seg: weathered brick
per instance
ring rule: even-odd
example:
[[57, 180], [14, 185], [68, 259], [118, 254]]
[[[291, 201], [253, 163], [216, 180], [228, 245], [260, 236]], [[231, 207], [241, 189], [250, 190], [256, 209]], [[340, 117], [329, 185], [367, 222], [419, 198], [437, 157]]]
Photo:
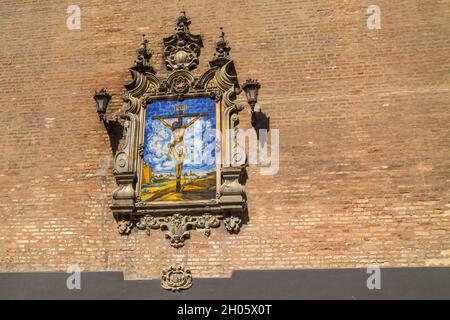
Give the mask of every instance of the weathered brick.
[[[183, 249], [172, 249], [160, 231], [153, 231], [150, 237], [142, 232], [123, 237], [117, 233], [109, 205], [114, 184], [111, 165], [112, 154], [107, 133], [96, 115], [92, 91], [105, 86], [112, 92], [111, 113], [120, 107], [123, 85], [128, 79], [127, 68], [132, 65], [142, 32], [149, 34], [153, 64], [161, 77], [167, 75], [162, 58], [162, 38], [172, 33], [180, 8], [175, 1], [75, 1], [81, 7], [81, 30], [70, 31], [66, 29], [67, 1], [3, 0], [0, 9], [1, 116], [0, 191], [0, 271], [65, 271], [70, 264], [79, 264], [84, 271], [121, 270], [130, 278], [156, 278], [162, 268], [179, 263], [191, 268], [195, 277], [227, 276], [235, 269], [362, 267], [377, 263], [387, 266], [449, 265], [450, 233], [449, 211], [450, 151], [450, 55], [449, 1], [376, 0], [382, 11], [382, 30], [367, 30], [366, 23], [368, 1], [317, 0], [293, 1], [277, 0], [184, 1], [184, 7], [192, 20], [191, 31], [203, 35], [205, 46], [197, 75], [206, 70], [220, 26], [224, 27], [241, 80], [252, 77], [261, 81], [260, 103], [271, 118], [271, 128], [280, 130], [280, 171], [274, 176], [260, 175], [258, 166], [250, 166], [247, 187], [250, 221], [238, 235], [230, 235], [223, 229], [214, 229], [210, 239], [195, 231]], [[248, 112], [244, 112], [240, 119], [242, 127], [250, 127]]]

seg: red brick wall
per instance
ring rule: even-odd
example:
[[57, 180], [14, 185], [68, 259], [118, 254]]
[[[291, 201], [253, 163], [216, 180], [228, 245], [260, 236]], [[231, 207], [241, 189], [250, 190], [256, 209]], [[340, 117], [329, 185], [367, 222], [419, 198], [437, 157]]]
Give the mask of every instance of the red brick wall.
[[[168, 1], [93, 1], [2, 1], [0, 7], [1, 116], [0, 121], [0, 271], [65, 271], [70, 264], [78, 264], [85, 271], [123, 270], [128, 278], [158, 277], [160, 269], [178, 263], [188, 266], [196, 277], [227, 276], [235, 269], [330, 268], [364, 267], [371, 263], [386, 266], [450, 265], [450, 210], [449, 197], [450, 165], [450, 28], [448, 17], [450, 0], [364, 1], [273, 0], [185, 1], [181, 4]], [[198, 74], [206, 70], [220, 26], [225, 28], [241, 81], [253, 76], [261, 82], [260, 102], [271, 119], [271, 129], [280, 129], [280, 171], [274, 176], [260, 176], [258, 166], [251, 166], [247, 186], [250, 222], [236, 235], [230, 235], [222, 228], [214, 229], [209, 240], [199, 231], [194, 231], [183, 249], [173, 249], [157, 229], [148, 237], [143, 231], [120, 237], [108, 205], [115, 185], [112, 175], [112, 154], [107, 134], [97, 116], [92, 95], [94, 90], [105, 86], [114, 94], [111, 112], [121, 106], [122, 85], [128, 80], [127, 68], [132, 65], [142, 32], [148, 33], [153, 54], [152, 62], [161, 77], [166, 74], [162, 58], [162, 38], [172, 32], [182, 4], [192, 19], [191, 32], [203, 35], [205, 45]], [[366, 9], [369, 4], [378, 4], [382, 11], [382, 30], [368, 30]], [[71, 3], [81, 7], [81, 30], [69, 31], [66, 27], [66, 9]], [[242, 115], [242, 127], [249, 127], [248, 115]]]

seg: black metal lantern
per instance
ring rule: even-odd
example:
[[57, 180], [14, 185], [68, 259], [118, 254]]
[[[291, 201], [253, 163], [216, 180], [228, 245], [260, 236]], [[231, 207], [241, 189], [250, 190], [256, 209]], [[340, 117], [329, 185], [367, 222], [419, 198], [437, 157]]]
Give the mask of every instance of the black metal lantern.
[[111, 95], [107, 92], [105, 88], [104, 88], [99, 91], [100, 92], [95, 92], [93, 99], [94, 98], [95, 99], [97, 106], [97, 112], [100, 118], [100, 119], [104, 119], [104, 116], [106, 112], [108, 105], [109, 102], [111, 98]]
[[250, 79], [245, 82], [245, 83], [242, 87], [246, 95], [247, 99], [248, 102], [252, 109], [252, 111], [257, 102], [258, 94], [258, 92], [261, 87], [258, 81], [256, 80]]

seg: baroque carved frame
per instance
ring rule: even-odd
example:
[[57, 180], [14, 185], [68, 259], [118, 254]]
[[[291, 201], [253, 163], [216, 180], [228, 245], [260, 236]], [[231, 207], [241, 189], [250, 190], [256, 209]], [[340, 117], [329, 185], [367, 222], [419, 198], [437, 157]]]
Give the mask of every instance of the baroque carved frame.
[[[222, 221], [229, 232], [238, 232], [247, 212], [247, 201], [243, 183], [246, 176], [246, 155], [242, 155], [236, 138], [239, 113], [244, 107], [236, 102], [237, 97], [241, 92], [234, 64], [229, 57], [230, 48], [224, 38], [223, 31], [216, 45], [216, 53], [210, 63], [210, 68], [201, 76], [197, 78], [190, 72], [197, 67], [200, 49], [203, 45], [201, 37], [192, 35], [189, 30], [190, 21], [184, 12], [177, 20], [177, 27], [173, 35], [164, 39], [166, 67], [171, 72], [166, 79], [161, 79], [156, 76], [153, 68], [150, 64], [151, 53], [145, 36], [141, 46], [137, 51], [136, 63], [129, 69], [133, 80], [125, 85], [126, 92], [123, 98], [125, 103], [120, 113], [120, 122], [123, 127], [123, 135], [115, 157], [113, 173], [118, 186], [113, 193], [113, 202], [111, 207], [115, 217], [120, 234], [129, 234], [133, 229], [146, 230], [149, 234], [151, 229], [161, 229], [174, 247], [181, 247], [190, 235], [190, 230], [199, 228], [204, 229], [204, 235], [209, 236], [212, 228], [219, 227]], [[209, 97], [216, 100], [216, 108], [220, 114], [221, 143], [220, 185], [215, 199], [205, 201], [141, 202], [139, 196], [140, 192], [144, 134], [145, 112], [147, 105], [156, 100], [176, 100], [181, 101], [194, 97]]]

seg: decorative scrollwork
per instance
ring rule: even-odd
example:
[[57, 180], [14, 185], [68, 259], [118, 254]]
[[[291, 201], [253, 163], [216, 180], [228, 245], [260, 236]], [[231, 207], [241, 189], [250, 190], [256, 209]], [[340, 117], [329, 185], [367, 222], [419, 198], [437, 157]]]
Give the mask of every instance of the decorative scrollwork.
[[144, 154], [144, 145], [142, 142], [138, 147], [138, 153], [141, 158], [143, 158]]
[[179, 214], [175, 214], [164, 218], [161, 222], [161, 230], [165, 231], [165, 235], [170, 241], [172, 247], [178, 248], [184, 246], [184, 241], [190, 237], [190, 230], [195, 228], [196, 224], [193, 217], [189, 216], [184, 216]]
[[183, 76], [179, 76], [174, 79], [173, 78], [172, 88], [174, 92], [179, 93], [184, 93], [188, 91], [190, 86], [190, 84], [188, 80], [184, 77]]
[[206, 214], [202, 216], [197, 218], [196, 225], [197, 228], [204, 228], [204, 235], [209, 237], [211, 233], [211, 228], [219, 227], [220, 223], [219, 219], [215, 216], [208, 214]]
[[230, 216], [224, 218], [224, 223], [227, 230], [228, 231], [231, 233], [235, 233], [239, 232], [241, 224], [242, 224], [242, 220], [240, 217], [236, 216]]
[[183, 94], [189, 92], [191, 87], [192, 87], [195, 80], [195, 79], [191, 73], [187, 71], [183, 70], [179, 70], [172, 73], [167, 79], [168, 93], [179, 94]]
[[122, 136], [120, 139], [118, 147], [118, 150], [124, 150], [126, 147], [128, 142], [126, 138], [127, 138], [129, 126], [130, 126], [129, 121], [123, 121], [122, 128], [123, 126]]
[[161, 285], [163, 289], [169, 290], [173, 292], [178, 292], [182, 290], [185, 290], [191, 287], [193, 282], [192, 277], [191, 271], [181, 266], [170, 266], [170, 267], [161, 271]]
[[177, 213], [173, 215], [164, 217], [155, 217], [151, 215], [147, 215], [140, 218], [140, 220], [136, 225], [138, 229], [147, 231], [149, 235], [151, 229], [161, 229], [165, 234], [166, 238], [170, 240], [171, 246], [177, 248], [184, 246], [185, 240], [190, 239], [190, 231], [194, 229], [205, 229], [203, 233], [208, 237], [211, 233], [211, 228], [215, 228], [220, 226], [220, 221], [217, 216], [214, 216], [210, 214], [206, 214], [201, 216], [196, 216], [182, 215]]
[[156, 86], [150, 86], [147, 92], [147, 93], [140, 97], [140, 100], [139, 98], [142, 107], [145, 109], [148, 102], [149, 104], [150, 98], [156, 91]]
[[211, 93], [214, 94], [216, 101], [220, 101], [222, 92], [217, 85], [215, 79], [211, 79], [207, 84], [206, 86], [206, 90]]
[[160, 227], [160, 223], [159, 225], [158, 219], [151, 215], [147, 215], [143, 217], [141, 217], [140, 221], [136, 224], [137, 228], [141, 230], [146, 230], [147, 234], [150, 235], [150, 230], [153, 229], [159, 229]]

